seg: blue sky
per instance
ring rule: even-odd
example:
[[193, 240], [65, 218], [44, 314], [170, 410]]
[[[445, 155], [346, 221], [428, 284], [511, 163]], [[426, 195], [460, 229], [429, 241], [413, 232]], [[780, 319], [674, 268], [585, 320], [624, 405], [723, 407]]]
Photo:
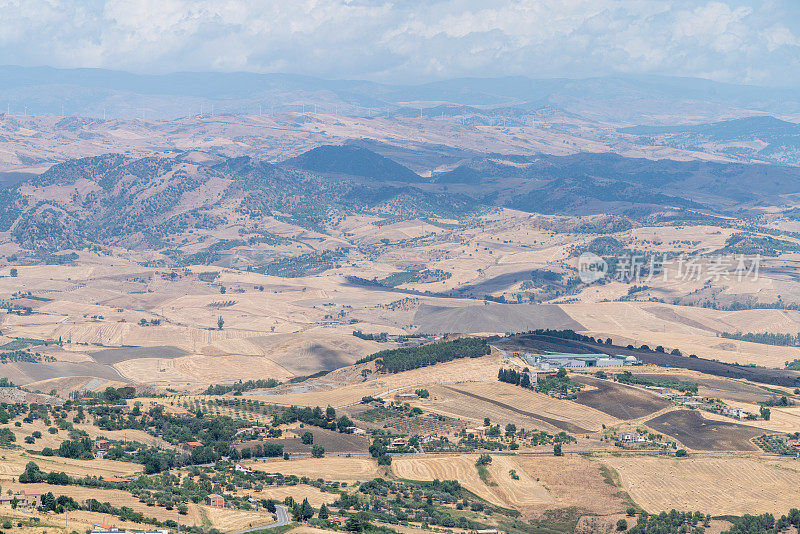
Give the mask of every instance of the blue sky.
[[96, 67], [151, 73], [182, 71], [227, 71], [286, 72], [333, 78], [354, 78], [397, 83], [414, 83], [465, 76], [585, 77], [618, 73], [690, 76], [735, 83], [800, 87], [800, 0], [733, 1], [579, 0], [412, 0], [391, 2], [359, 0], [259, 1], [219, 0], [0, 0], [0, 64], [29, 66]]

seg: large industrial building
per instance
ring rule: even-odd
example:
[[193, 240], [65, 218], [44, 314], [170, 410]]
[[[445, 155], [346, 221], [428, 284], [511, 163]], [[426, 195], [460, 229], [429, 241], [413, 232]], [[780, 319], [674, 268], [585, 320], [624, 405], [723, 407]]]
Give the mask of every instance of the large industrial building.
[[542, 370], [557, 369], [563, 367], [573, 368], [588, 367], [617, 367], [637, 365], [641, 365], [641, 363], [635, 356], [610, 355], [601, 353], [593, 354], [569, 354], [565, 353], [551, 354], [534, 354], [525, 353], [519, 354], [527, 363], [536, 368]]

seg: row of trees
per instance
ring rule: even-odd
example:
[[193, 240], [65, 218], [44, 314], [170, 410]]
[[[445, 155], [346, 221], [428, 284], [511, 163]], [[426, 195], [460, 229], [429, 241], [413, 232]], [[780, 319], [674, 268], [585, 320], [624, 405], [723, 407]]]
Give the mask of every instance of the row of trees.
[[204, 392], [205, 395], [224, 395], [233, 392], [242, 392], [257, 389], [272, 388], [280, 385], [280, 382], [272, 378], [268, 379], [247, 380], [243, 382], [240, 380], [236, 383], [228, 385], [210, 385]]
[[528, 372], [519, 372], [513, 369], [500, 369], [498, 373], [498, 381], [504, 382], [520, 386], [526, 388], [530, 388], [531, 386], [530, 377]]
[[626, 384], [671, 388], [686, 393], [696, 394], [698, 390], [698, 383], [668, 378], [652, 378], [642, 375], [635, 375], [628, 371], [624, 371], [616, 376], [618, 382]]
[[800, 345], [800, 332], [796, 335], [766, 332], [761, 333], [723, 332], [720, 335], [725, 338], [750, 342], [780, 346], [795, 346]]
[[446, 342], [439, 342], [422, 345], [415, 347], [384, 350], [361, 359], [356, 363], [364, 363], [375, 360], [382, 369], [390, 373], [396, 373], [461, 358], [476, 358], [490, 353], [490, 348], [485, 339], [466, 337]]

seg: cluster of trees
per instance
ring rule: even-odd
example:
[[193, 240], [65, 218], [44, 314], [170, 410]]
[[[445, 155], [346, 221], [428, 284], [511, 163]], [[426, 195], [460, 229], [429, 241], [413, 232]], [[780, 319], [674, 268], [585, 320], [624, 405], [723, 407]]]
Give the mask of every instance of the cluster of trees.
[[369, 448], [369, 451], [372, 457], [377, 459], [378, 465], [391, 465], [392, 459], [388, 453], [389, 439], [381, 436], [375, 436]]
[[376, 334], [370, 333], [371, 334], [366, 334], [359, 330], [355, 330], [352, 335], [360, 339], [379, 342], [383, 343], [388, 341], [388, 332], [381, 332]]
[[283, 411], [280, 415], [276, 414], [273, 417], [273, 426], [277, 426], [281, 424], [290, 424], [298, 421], [305, 424], [331, 430], [337, 430], [344, 433], [350, 433], [355, 425], [347, 416], [342, 416], [337, 419], [335, 409], [329, 405], [324, 411], [318, 406], [314, 408], [307, 407], [299, 408], [296, 406], [291, 406]]
[[526, 367], [526, 370], [519, 372], [513, 369], [500, 369], [498, 373], [498, 381], [504, 382], [520, 386], [526, 388], [531, 388], [530, 377]]
[[374, 279], [373, 281], [382, 286], [393, 288], [407, 283], [416, 282], [430, 283], [443, 281], [451, 277], [451, 273], [438, 269], [429, 270], [428, 268], [423, 270], [416, 270], [404, 271], [393, 273], [386, 277], [380, 280]]
[[[262, 444], [258, 444], [253, 447], [245, 448], [242, 449], [240, 454], [242, 459], [261, 457], [279, 457], [284, 455], [283, 445], [278, 443], [266, 443]], [[231, 458], [235, 460], [234, 455]]]
[[22, 350], [13, 350], [15, 351], [0, 352], [0, 364], [18, 362], [38, 363], [44, 360], [39, 353], [33, 353]]
[[134, 398], [136, 395], [136, 391], [134, 387], [130, 386], [125, 386], [117, 388], [113, 387], [107, 387], [104, 391], [102, 395], [104, 400], [112, 402], [118, 401], [118, 400]]
[[329, 250], [325, 251], [302, 254], [297, 256], [279, 258], [267, 264], [253, 267], [253, 271], [273, 276], [277, 276], [287, 278], [295, 278], [317, 273], [340, 266], [341, 259], [343, 255], [342, 251], [338, 249], [334, 251]]
[[94, 457], [93, 450], [93, 444], [89, 438], [86, 437], [73, 440], [66, 440], [61, 443], [57, 449], [46, 447], [42, 450], [42, 455], [47, 456], [58, 456], [66, 458], [79, 459], [91, 459]]
[[791, 509], [788, 514], [782, 516], [776, 520], [772, 514], [767, 513], [759, 515], [755, 515], [746, 514], [739, 518], [731, 518], [733, 524], [731, 528], [722, 534], [768, 534], [776, 532], [782, 532], [786, 530], [791, 526], [800, 530], [800, 510], [796, 509]]
[[274, 379], [268, 379], [248, 380], [244, 382], [240, 380], [236, 383], [228, 385], [210, 385], [204, 392], [205, 395], [224, 395], [233, 392], [241, 392], [265, 388], [274, 388], [282, 383]]
[[571, 396], [581, 389], [582, 384], [571, 380], [568, 376], [567, 372], [565, 368], [560, 368], [556, 374], [549, 376], [537, 381], [536, 391], [543, 393], [565, 397]]
[[750, 342], [780, 346], [795, 346], [800, 345], [800, 332], [796, 335], [765, 332], [763, 333], [722, 332], [720, 335], [725, 338]]
[[[527, 335], [539, 335], [553, 337], [568, 340], [579, 341], [591, 343], [604, 343], [602, 339], [580, 334], [571, 329], [558, 330], [554, 329], [538, 329], [526, 332], [525, 333]], [[605, 344], [612, 344], [612, 339], [608, 338], [605, 342]]]
[[[367, 522], [374, 520], [390, 524], [397, 524], [402, 521], [410, 521], [452, 528], [458, 528], [468, 531], [477, 531], [488, 527], [460, 514], [453, 514], [451, 508], [443, 510], [436, 504], [455, 504], [458, 510], [469, 509], [475, 511], [482, 511], [489, 508], [483, 502], [467, 500], [474, 495], [463, 490], [456, 480], [437, 480], [426, 482], [394, 481], [379, 478], [360, 484], [358, 494], [343, 493], [332, 506], [345, 510], [356, 510], [351, 516], [346, 529], [352, 531], [368, 530], [374, 533], [374, 528]], [[368, 500], [361, 498], [362, 493]]]
[[41, 495], [41, 504], [39, 509], [45, 511], [53, 511], [57, 513], [61, 513], [68, 510], [75, 510], [80, 509], [79, 503], [69, 496], [61, 495], [56, 498], [52, 492], [48, 492]]
[[7, 447], [13, 442], [16, 441], [16, 437], [14, 433], [10, 429], [6, 428], [0, 428], [0, 446]]
[[415, 347], [384, 350], [361, 359], [356, 363], [364, 363], [375, 360], [382, 369], [390, 373], [395, 373], [418, 368], [465, 357], [474, 358], [489, 354], [491, 349], [485, 339], [465, 337], [451, 341], [431, 343]]
[[618, 382], [626, 384], [660, 387], [671, 388], [686, 393], [696, 394], [698, 390], [698, 384], [693, 382], [686, 381], [682, 381], [675, 379], [662, 378], [656, 379], [647, 377], [643, 375], [635, 375], [628, 371], [624, 371], [616, 376]]
[[[627, 531], [631, 534], [662, 533], [668, 534], [676, 533], [683, 533], [702, 534], [704, 527], [708, 527], [711, 519], [710, 515], [699, 512], [680, 512], [673, 509], [669, 512], [662, 512], [659, 514], [650, 515], [642, 510], [637, 518], [637, 523]], [[633, 517], [636, 513], [636, 508], [629, 508], [627, 512], [628, 516]], [[618, 521], [618, 529], [623, 530], [627, 527], [627, 520], [623, 525]]]

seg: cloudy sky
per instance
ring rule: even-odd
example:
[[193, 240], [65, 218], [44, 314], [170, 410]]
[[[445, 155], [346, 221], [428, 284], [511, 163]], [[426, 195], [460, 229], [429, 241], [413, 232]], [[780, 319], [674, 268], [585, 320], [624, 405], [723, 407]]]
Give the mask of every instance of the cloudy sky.
[[298, 73], [331, 78], [355, 78], [389, 82], [411, 83], [465, 76], [583, 77], [619, 73], [664, 74], [707, 78], [725, 82], [800, 86], [800, 0], [395, 0], [307, 0], [0, 0], [0, 64], [29, 66], [98, 67], [148, 73], [183, 71], [237, 71]]

